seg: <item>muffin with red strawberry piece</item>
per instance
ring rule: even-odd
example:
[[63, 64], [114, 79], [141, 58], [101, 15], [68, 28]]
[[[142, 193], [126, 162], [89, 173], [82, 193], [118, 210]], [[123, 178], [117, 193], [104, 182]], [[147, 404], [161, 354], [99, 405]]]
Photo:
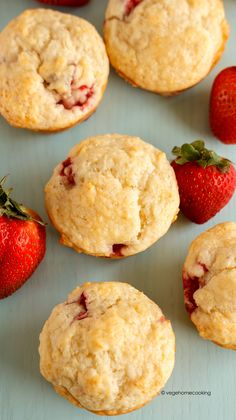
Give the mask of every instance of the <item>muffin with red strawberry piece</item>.
[[183, 269], [183, 278], [185, 305], [192, 321], [195, 325], [202, 338], [210, 340], [223, 347], [236, 350], [236, 270], [235, 266], [236, 256], [236, 223], [232, 222], [228, 222], [219, 224], [198, 236], [191, 244]]
[[56, 131], [68, 128], [86, 119], [94, 112], [102, 98], [108, 80], [109, 65], [104, 43], [94, 27], [88, 22], [78, 17], [51, 10], [41, 9], [36, 9], [25, 11], [11, 22], [7, 26], [0, 34], [0, 112], [11, 125], [41, 131]]
[[59, 394], [75, 405], [101, 415], [120, 415], [138, 409], [154, 398], [164, 386], [173, 370], [175, 357], [175, 339], [170, 321], [165, 318], [160, 308], [146, 296], [129, 284], [118, 282], [104, 282], [102, 283], [86, 283], [75, 289], [68, 297], [67, 301], [56, 306], [44, 326], [40, 336], [40, 369], [42, 374], [54, 387]]
[[193, 86], [205, 77], [220, 58], [223, 53], [229, 30], [225, 16], [223, 2], [219, 0], [195, 0], [191, 1], [181, 0], [109, 0], [104, 27], [104, 34], [106, 46], [111, 63], [119, 74], [133, 85], [149, 90], [162, 95], [173, 95]]
[[46, 234], [45, 225], [39, 215], [35, 212], [18, 203], [10, 197], [11, 189], [5, 191], [3, 187], [6, 177], [0, 181], [0, 299], [5, 298], [12, 294], [26, 282], [36, 269], [42, 260], [44, 256], [46, 248]]
[[173, 154], [177, 157], [171, 164], [175, 172], [178, 184], [180, 197], [180, 208], [184, 215], [192, 221], [199, 224], [204, 223], [216, 215], [230, 200], [235, 192], [236, 184], [236, 171], [233, 164], [230, 160], [216, 154], [214, 151], [208, 150], [202, 140], [197, 140], [190, 144], [184, 144], [180, 147], [176, 147], [172, 150]]
[[61, 235], [61, 243], [74, 249], [79, 252], [83, 252], [98, 257], [120, 258], [129, 256], [145, 250], [165, 234], [177, 216], [179, 203], [179, 195], [175, 175], [164, 153], [139, 138], [125, 135], [113, 134], [93, 137], [86, 139], [72, 149], [66, 159], [56, 167], [45, 189], [46, 206], [50, 219]]

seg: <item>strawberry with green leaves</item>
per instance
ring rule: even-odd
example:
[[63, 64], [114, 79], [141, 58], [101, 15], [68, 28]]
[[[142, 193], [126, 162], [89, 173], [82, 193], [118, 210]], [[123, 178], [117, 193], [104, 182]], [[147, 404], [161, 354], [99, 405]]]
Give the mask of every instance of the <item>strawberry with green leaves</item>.
[[45, 225], [37, 213], [30, 209], [25, 208], [10, 197], [11, 189], [5, 191], [3, 187], [6, 177], [0, 181], [0, 300], [10, 295], [22, 286], [35, 270], [43, 258], [45, 253], [46, 245], [46, 234]]
[[179, 188], [180, 200], [180, 209], [187, 218], [196, 223], [200, 224], [204, 223], [210, 219], [224, 207], [229, 201], [233, 195], [236, 187], [236, 171], [231, 161], [218, 155], [213, 151], [206, 149], [204, 142], [199, 139], [190, 144], [184, 144], [180, 147], [174, 147], [172, 153], [177, 157], [171, 164], [175, 172]]

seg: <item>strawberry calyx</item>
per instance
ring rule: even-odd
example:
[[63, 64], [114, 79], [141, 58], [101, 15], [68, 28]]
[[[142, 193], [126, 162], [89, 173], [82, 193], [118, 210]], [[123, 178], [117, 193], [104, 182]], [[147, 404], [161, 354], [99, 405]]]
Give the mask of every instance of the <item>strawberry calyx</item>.
[[204, 141], [200, 140], [196, 140], [190, 144], [186, 143], [179, 147], [175, 146], [172, 150], [172, 153], [178, 158], [174, 161], [179, 165], [183, 165], [188, 162], [196, 162], [200, 166], [204, 168], [210, 166], [214, 166], [218, 168], [220, 172], [225, 173], [229, 171], [231, 163], [232, 163], [229, 159], [222, 157], [213, 151], [206, 148]]
[[8, 190], [4, 190], [3, 186], [8, 176], [4, 176], [0, 181], [0, 217], [4, 215], [8, 217], [9, 218], [13, 218], [25, 221], [34, 221], [44, 226], [46, 224], [41, 220], [33, 217], [28, 213], [26, 208], [22, 205], [17, 202], [10, 197], [11, 193], [13, 189], [9, 188]]

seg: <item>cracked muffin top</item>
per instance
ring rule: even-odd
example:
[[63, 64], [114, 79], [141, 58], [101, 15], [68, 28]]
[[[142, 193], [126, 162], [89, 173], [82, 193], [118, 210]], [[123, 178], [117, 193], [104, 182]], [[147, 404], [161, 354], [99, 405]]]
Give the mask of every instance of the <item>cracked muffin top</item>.
[[203, 338], [211, 340], [224, 347], [236, 349], [236, 223], [232, 222], [228, 222], [219, 224], [198, 236], [191, 244], [183, 269], [183, 277], [185, 297], [185, 304], [193, 322], [196, 326], [200, 334]]
[[223, 52], [225, 43], [228, 37], [228, 25], [225, 18], [223, 3], [221, 0], [109, 0], [104, 28], [105, 41], [110, 61], [119, 74], [136, 86], [164, 95], [169, 95], [177, 93], [194, 85], [204, 78], [218, 60]]
[[114, 257], [122, 257], [131, 255], [146, 249], [166, 233], [178, 213], [179, 197], [175, 174], [164, 153], [138, 138], [124, 135], [113, 134], [99, 136], [86, 139], [72, 149], [65, 161], [61, 163], [56, 167], [52, 176], [45, 189], [47, 211], [54, 225], [61, 234], [61, 243], [74, 248], [79, 252], [84, 252], [95, 256]]
[[87, 283], [75, 289], [68, 297], [67, 301], [56, 306], [44, 326], [40, 336], [40, 367], [42, 375], [53, 384], [57, 392], [78, 406], [85, 408], [98, 414], [113, 415], [125, 413], [136, 409], [142, 406], [157, 395], [168, 379], [174, 366], [175, 350], [175, 339], [170, 321], [166, 319], [158, 306], [142, 293], [126, 283], [114, 282], [105, 282], [101, 283]]
[[6, 28], [0, 33], [0, 113], [7, 119], [9, 123], [15, 126], [44, 131], [54, 131], [67, 128], [87, 118], [96, 108], [101, 99], [106, 86], [109, 69], [109, 65], [104, 43], [94, 27], [86, 21], [78, 17], [46, 9], [27, 10], [8, 24]]

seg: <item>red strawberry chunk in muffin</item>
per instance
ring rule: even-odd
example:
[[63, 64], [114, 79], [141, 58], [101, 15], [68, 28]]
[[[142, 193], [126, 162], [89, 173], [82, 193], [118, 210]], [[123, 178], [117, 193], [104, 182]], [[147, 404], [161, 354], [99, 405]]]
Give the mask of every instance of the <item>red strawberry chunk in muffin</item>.
[[[184, 271], [182, 276], [183, 280], [184, 296], [184, 300], [186, 309], [189, 313], [191, 316], [191, 314], [197, 307], [193, 294], [200, 288], [204, 287], [205, 285], [205, 280], [203, 276], [201, 277], [193, 276], [195, 277], [188, 276]], [[208, 272], [208, 270], [205, 264], [198, 262], [197, 264], [201, 266], [203, 270], [204, 274]]]
[[63, 105], [65, 109], [70, 110], [75, 107], [79, 107], [83, 110], [88, 104], [90, 99], [93, 95], [94, 94], [94, 90], [93, 86], [89, 87], [85, 85], [78, 87], [72, 81], [71, 87], [71, 91], [70, 95], [65, 96], [57, 103]]
[[184, 274], [183, 273], [183, 278], [184, 296], [185, 306], [190, 315], [195, 310], [197, 306], [193, 296], [197, 289], [198, 291], [199, 287], [199, 278], [197, 277], [189, 277]]
[[79, 313], [79, 314], [74, 317], [73, 321], [80, 320], [81, 320], [87, 317], [88, 315], [88, 310], [87, 301], [88, 297], [86, 296], [84, 292], [82, 292], [81, 296], [77, 300], [70, 302], [66, 302], [66, 305], [76, 304], [82, 306], [82, 310]]
[[76, 320], [81, 320], [87, 318], [88, 314], [88, 313], [84, 311], [85, 312], [81, 312], [73, 319]]
[[72, 164], [72, 160], [69, 156], [69, 158], [62, 162], [62, 168], [60, 172], [60, 176], [65, 177], [66, 180], [68, 185], [73, 186], [75, 185], [75, 181], [73, 171]]
[[166, 319], [164, 315], [162, 315], [159, 320], [160, 323], [162, 323], [166, 322]]
[[204, 263], [200, 262], [198, 262], [198, 265], [201, 266], [205, 274], [206, 273], [209, 271], [207, 267]]
[[125, 246], [124, 244], [114, 244], [112, 247], [112, 256], [122, 257], [123, 256], [122, 252], [122, 248], [126, 247]]
[[76, 320], [80, 320], [86, 318], [88, 315], [87, 298], [87, 295], [86, 297], [83, 291], [77, 303], [78, 304], [83, 307], [83, 310], [79, 312], [79, 314], [73, 319]]
[[128, 0], [125, 7], [125, 15], [128, 16], [139, 3], [141, 3], [142, 0]]

